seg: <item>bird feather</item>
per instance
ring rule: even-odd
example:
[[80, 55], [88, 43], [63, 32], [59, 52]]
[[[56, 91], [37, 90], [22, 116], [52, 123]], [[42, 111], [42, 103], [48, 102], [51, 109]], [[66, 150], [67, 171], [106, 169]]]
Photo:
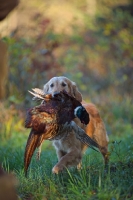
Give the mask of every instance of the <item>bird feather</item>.
[[[39, 148], [44, 140], [57, 140], [67, 135], [69, 131], [74, 130], [76, 137], [82, 142], [93, 149], [96, 150], [94, 147], [99, 148], [99, 145], [88, 136], [83, 129], [82, 129], [73, 121], [71, 121], [75, 118], [74, 113], [74, 109], [79, 106], [83, 105], [73, 97], [72, 97], [65, 92], [63, 92], [57, 93], [55, 97], [54, 96], [53, 98], [51, 94], [44, 95], [42, 90], [36, 88], [31, 90], [33, 90], [33, 92], [29, 91], [33, 96], [41, 100], [44, 100], [43, 104], [38, 105], [40, 106], [36, 106], [33, 108], [29, 109], [27, 113], [27, 117], [25, 123], [25, 127], [30, 128], [31, 128], [31, 131], [26, 144], [25, 153], [24, 164], [25, 172], [26, 174], [31, 160], [31, 159], [36, 148]], [[39, 157], [40, 155], [40, 149], [39, 150]], [[88, 122], [89, 124], [89, 119]]]

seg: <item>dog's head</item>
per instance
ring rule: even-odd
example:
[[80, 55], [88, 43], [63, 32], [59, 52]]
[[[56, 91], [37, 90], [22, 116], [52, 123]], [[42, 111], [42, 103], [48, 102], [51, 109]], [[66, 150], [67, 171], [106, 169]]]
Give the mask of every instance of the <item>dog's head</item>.
[[58, 92], [63, 91], [65, 91], [70, 95], [75, 98], [80, 102], [82, 101], [82, 96], [80, 92], [79, 92], [75, 83], [76, 82], [74, 82], [67, 78], [63, 76], [58, 76], [60, 77], [54, 77], [51, 79], [45, 84], [43, 89], [45, 94], [49, 93], [53, 95]]

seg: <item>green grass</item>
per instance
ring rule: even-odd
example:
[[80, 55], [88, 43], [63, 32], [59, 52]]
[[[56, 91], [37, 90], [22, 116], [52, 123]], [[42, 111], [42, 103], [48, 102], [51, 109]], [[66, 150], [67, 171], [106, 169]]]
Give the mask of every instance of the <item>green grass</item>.
[[101, 154], [89, 149], [87, 151], [83, 158], [83, 167], [81, 171], [79, 171], [75, 168], [68, 169], [64, 171], [58, 175], [53, 175], [51, 172], [52, 168], [57, 161], [57, 158], [54, 150], [50, 142], [44, 142], [43, 149], [40, 161], [36, 162], [35, 155], [32, 159], [31, 165], [30, 165], [27, 179], [24, 175], [23, 164], [23, 158], [26, 141], [28, 134], [16, 133], [9, 140], [3, 141], [0, 147], [0, 161], [6, 171], [13, 171], [20, 182], [17, 188], [17, 192], [20, 198], [21, 199], [25, 199], [32, 198], [36, 200], [74, 200], [72, 199], [81, 200], [95, 200], [99, 199], [104, 200], [120, 200], [133, 199], [133, 146], [132, 135], [121, 135], [121, 137], [110, 135], [110, 143], [109, 147], [110, 151], [110, 162], [107, 170], [104, 167], [103, 162]]

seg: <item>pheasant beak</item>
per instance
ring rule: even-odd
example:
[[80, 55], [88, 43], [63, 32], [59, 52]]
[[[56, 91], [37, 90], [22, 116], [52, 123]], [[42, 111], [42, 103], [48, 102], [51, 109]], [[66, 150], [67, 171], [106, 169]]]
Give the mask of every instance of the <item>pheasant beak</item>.
[[86, 125], [84, 121], [81, 121], [82, 124]]
[[85, 125], [86, 126], [88, 125], [82, 120], [81, 123]]

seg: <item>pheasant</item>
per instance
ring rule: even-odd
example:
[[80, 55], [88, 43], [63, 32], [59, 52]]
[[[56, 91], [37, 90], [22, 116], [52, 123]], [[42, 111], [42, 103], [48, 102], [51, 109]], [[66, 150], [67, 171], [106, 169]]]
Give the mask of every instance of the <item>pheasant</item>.
[[32, 108], [27, 111], [27, 116], [25, 122], [25, 127], [27, 128], [31, 128], [31, 131], [28, 138], [25, 150], [24, 161], [24, 167], [26, 175], [33, 154], [36, 148], [40, 148], [41, 144], [42, 144], [43, 140], [57, 140], [61, 138], [63, 133], [65, 132], [67, 133], [71, 131], [69, 130], [74, 130], [76, 137], [80, 140], [85, 144], [96, 150], [94, 147], [99, 148], [99, 145], [94, 141], [85, 133], [83, 129], [76, 125], [76, 123], [72, 120], [76, 117], [78, 117], [83, 124], [87, 125], [89, 122], [89, 115], [85, 109], [81, 104], [81, 103], [74, 98], [69, 95], [64, 91], [59, 93], [54, 94], [54, 97], [50, 94], [45, 95], [42, 90], [36, 88], [32, 90], [34, 91], [33, 92], [29, 91], [32, 95], [34, 95], [33, 99], [36, 100], [42, 100], [41, 104]]

